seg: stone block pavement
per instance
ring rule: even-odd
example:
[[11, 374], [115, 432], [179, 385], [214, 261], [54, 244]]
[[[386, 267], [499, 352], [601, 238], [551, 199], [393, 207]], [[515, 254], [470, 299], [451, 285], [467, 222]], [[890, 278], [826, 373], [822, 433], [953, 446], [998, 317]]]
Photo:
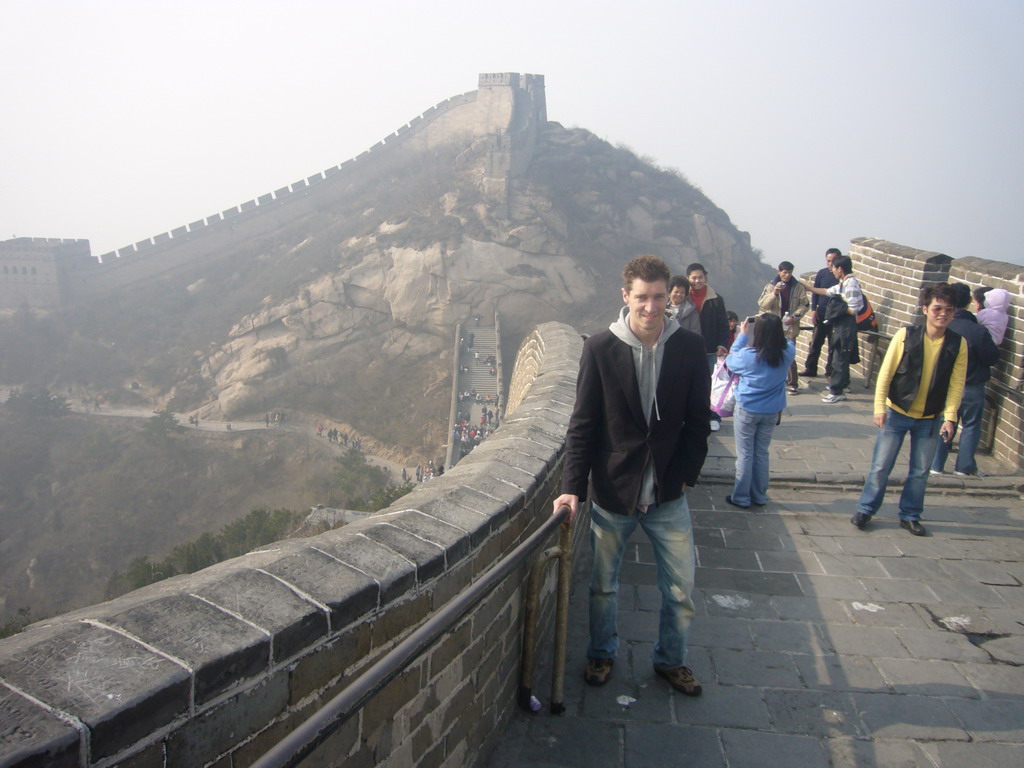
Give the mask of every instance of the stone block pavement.
[[723, 501], [731, 490], [734, 450], [730, 420], [714, 436], [703, 482], [689, 493], [698, 559], [695, 617], [689, 634], [689, 661], [705, 690], [699, 699], [678, 695], [653, 673], [650, 662], [660, 608], [651, 549], [642, 531], [632, 540], [622, 572], [619, 628], [622, 646], [610, 683], [598, 689], [584, 685], [589, 547], [577, 554], [574, 573], [564, 715], [550, 714], [550, 642], [542, 649], [533, 690], [545, 707], [536, 714], [516, 713], [500, 745], [484, 763], [495, 768], [792, 767], [796, 768], [896, 766], [1018, 768], [1024, 765], [1024, 513], [1021, 471], [980, 458], [988, 478], [931, 477], [923, 521], [929, 535], [915, 538], [897, 526], [896, 496], [907, 458], [905, 448], [882, 510], [865, 532], [849, 524], [874, 443], [870, 396], [858, 382], [849, 401], [832, 405], [820, 403], [821, 379], [793, 398], [773, 441], [771, 498], [765, 509], [737, 510]]

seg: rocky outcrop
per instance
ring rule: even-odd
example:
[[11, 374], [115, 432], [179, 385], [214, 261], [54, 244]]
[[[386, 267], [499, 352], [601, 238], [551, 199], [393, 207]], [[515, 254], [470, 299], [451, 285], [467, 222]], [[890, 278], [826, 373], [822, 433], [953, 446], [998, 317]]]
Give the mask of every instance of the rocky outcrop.
[[[419, 195], [420, 205], [364, 212], [362, 232], [345, 237], [335, 246], [336, 266], [300, 284], [287, 297], [269, 297], [233, 325], [225, 340], [203, 355], [202, 373], [214, 395], [204, 413], [232, 418], [294, 400], [296, 392], [319, 390], [319, 411], [357, 425], [368, 410], [366, 398], [396, 397], [423, 407], [429, 402], [421, 386], [430, 382], [438, 411], [446, 404], [450, 346], [455, 325], [477, 314], [489, 320], [498, 311], [508, 340], [514, 344], [537, 322], [557, 320], [591, 331], [606, 325], [617, 311], [619, 270], [626, 259], [644, 251], [662, 255], [676, 273], [695, 260], [709, 267], [714, 282], [735, 307], [747, 309], [770, 273], [751, 252], [748, 236], [733, 227], [725, 214], [676, 174], [651, 167], [627, 150], [613, 148], [584, 130], [566, 130], [553, 122], [541, 133], [530, 172], [510, 185], [505, 216], [484, 188], [485, 148], [464, 149], [440, 193]], [[343, 233], [328, 226], [321, 231], [305, 230], [300, 248], [313, 248]], [[387, 425], [362, 419], [367, 434]]]

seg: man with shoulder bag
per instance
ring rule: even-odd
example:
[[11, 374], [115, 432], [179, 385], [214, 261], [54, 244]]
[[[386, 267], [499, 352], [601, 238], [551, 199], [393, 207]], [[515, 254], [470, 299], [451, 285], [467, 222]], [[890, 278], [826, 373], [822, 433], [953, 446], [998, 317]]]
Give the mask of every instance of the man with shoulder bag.
[[823, 322], [832, 325], [830, 344], [834, 347], [832, 373], [828, 387], [821, 400], [829, 404], [847, 400], [844, 391], [850, 386], [850, 365], [860, 362], [857, 334], [858, 328], [858, 316], [867, 305], [859, 282], [853, 275], [852, 261], [849, 256], [841, 255], [833, 258], [831, 270], [838, 283], [827, 289], [817, 288], [808, 281], [800, 281], [805, 288], [815, 294], [831, 298]]

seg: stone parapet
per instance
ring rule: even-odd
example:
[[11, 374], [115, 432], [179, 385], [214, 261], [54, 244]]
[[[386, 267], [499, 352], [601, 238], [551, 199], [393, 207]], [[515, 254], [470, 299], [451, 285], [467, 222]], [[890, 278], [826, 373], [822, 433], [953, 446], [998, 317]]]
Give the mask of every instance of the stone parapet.
[[[497, 432], [450, 471], [368, 518], [312, 538], [287, 540], [193, 574], [160, 582], [117, 599], [39, 623], [0, 643], [1, 766], [164, 766], [168, 768], [250, 764], [526, 538], [548, 516], [557, 485], [582, 339], [568, 326], [548, 322], [529, 335], [529, 366], [514, 372], [518, 395]], [[486, 753], [515, 703], [525, 568], [521, 568], [376, 696], [309, 758], [313, 765], [464, 766]], [[548, 581], [541, 615], [550, 618], [553, 585]]]

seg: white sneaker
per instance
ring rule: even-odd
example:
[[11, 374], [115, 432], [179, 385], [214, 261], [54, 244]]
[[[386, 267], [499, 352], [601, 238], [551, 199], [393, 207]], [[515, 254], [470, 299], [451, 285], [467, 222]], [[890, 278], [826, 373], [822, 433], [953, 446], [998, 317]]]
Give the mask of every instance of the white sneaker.
[[718, 420], [711, 420], [710, 425], [712, 432], [718, 432], [721, 428], [721, 422]]
[[940, 476], [945, 473], [939, 470], [931, 469], [929, 471], [930, 475], [936, 476]]
[[822, 402], [830, 404], [842, 401], [847, 400], [846, 394], [840, 393], [833, 393], [829, 392], [824, 396], [822, 398]]
[[955, 476], [968, 477], [977, 477], [981, 478], [988, 477], [988, 474], [983, 472], [979, 470], [979, 471], [972, 473], [966, 473], [958, 471], [954, 471]]

